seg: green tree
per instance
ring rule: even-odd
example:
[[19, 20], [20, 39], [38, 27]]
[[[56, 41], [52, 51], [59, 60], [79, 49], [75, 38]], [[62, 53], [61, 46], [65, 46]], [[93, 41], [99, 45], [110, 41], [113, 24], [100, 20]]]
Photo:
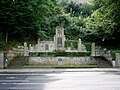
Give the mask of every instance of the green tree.
[[[3, 32], [4, 37], [6, 38], [6, 42], [7, 42], [9, 37], [9, 39], [12, 38], [21, 39], [22, 37], [22, 39], [26, 37], [26, 36], [30, 36], [28, 35], [33, 33], [33, 19], [32, 12], [29, 7], [29, 0], [17, 0], [11, 1], [13, 0], [8, 0], [6, 1], [1, 1], [0, 6], [1, 10], [0, 8], [0, 17], [1, 15], [0, 20], [3, 22], [0, 22], [0, 31]], [[19, 34], [19, 38], [18, 36]]]
[[102, 39], [100, 40], [106, 44], [108, 44], [111, 45], [108, 43], [115, 42], [111, 44], [114, 45], [118, 45], [119, 43], [118, 41], [120, 37], [119, 35], [120, 33], [120, 27], [119, 29], [120, 21], [119, 22], [120, 14], [120, 9], [119, 4], [120, 6], [120, 0], [109, 0], [111, 1], [106, 0], [102, 0], [102, 4], [100, 1], [101, 0], [95, 0], [95, 2], [100, 2], [98, 3], [100, 4], [93, 3], [96, 4], [95, 6], [95, 8], [97, 4], [97, 6], [100, 6], [93, 12], [91, 16], [87, 18], [86, 25], [87, 28], [94, 30], [96, 30], [97, 34], [98, 32], [98, 37]]
[[3, 36], [6, 40], [6, 42], [11, 39], [23, 40], [27, 40], [31, 38], [36, 38], [40, 35], [42, 35], [38, 33], [40, 33], [47, 32], [50, 27], [50, 22], [49, 24], [50, 18], [54, 12], [54, 8], [55, 0], [54, 3], [50, 0], [5, 0], [7, 1], [1, 0], [0, 3], [0, 21], [3, 21], [1, 22], [0, 23], [0, 31], [4, 34], [2, 34]]
[[81, 4], [83, 3], [77, 4], [73, 2], [69, 3], [66, 3], [66, 6], [64, 6], [65, 12], [70, 13], [72, 17], [73, 16], [79, 16], [77, 17], [81, 16], [85, 17], [90, 15], [92, 12], [92, 5], [87, 3], [85, 3]]

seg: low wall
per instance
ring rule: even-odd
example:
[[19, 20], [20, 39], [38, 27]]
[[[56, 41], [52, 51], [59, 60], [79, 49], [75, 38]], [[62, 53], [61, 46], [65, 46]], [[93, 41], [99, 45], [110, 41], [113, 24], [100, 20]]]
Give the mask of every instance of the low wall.
[[45, 64], [43, 65], [47, 64], [45, 65], [50, 64], [63, 65], [71, 65], [76, 64], [77, 65], [82, 64], [86, 64], [91, 60], [90, 57], [29, 57], [29, 64]]

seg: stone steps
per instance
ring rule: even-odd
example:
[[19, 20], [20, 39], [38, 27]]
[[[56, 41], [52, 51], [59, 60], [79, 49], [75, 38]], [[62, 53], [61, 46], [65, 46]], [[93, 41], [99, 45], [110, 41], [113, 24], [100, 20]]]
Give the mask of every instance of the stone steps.
[[19, 68], [20, 69], [21, 67], [22, 69], [24, 65], [28, 62], [28, 58], [27, 57], [19, 56], [21, 57], [17, 57], [12, 60], [11, 61], [9, 65], [8, 64], [7, 69], [18, 69]]
[[94, 57], [95, 61], [96, 59], [96, 63], [97, 63], [99, 68], [112, 68], [113, 67], [111, 63], [103, 57]]

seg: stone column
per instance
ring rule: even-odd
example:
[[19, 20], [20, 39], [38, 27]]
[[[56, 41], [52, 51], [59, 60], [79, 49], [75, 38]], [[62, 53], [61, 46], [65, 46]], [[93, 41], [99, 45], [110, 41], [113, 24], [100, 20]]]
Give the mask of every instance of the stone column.
[[82, 42], [80, 38], [79, 37], [78, 44], [78, 52], [82, 52]]
[[29, 54], [28, 47], [26, 42], [24, 42], [24, 56], [29, 56]]
[[91, 56], [95, 56], [95, 43], [93, 41], [91, 48]]
[[0, 68], [3, 69], [4, 67], [4, 53], [1, 53], [0, 51]]
[[66, 39], [64, 33], [64, 28], [62, 26], [62, 37], [61, 35], [62, 39], [62, 50], [65, 50], [64, 45], [65, 47], [65, 41]]
[[54, 47], [56, 51], [57, 49], [57, 44], [56, 35], [54, 35]]
[[37, 50], [39, 53], [41, 49], [40, 40], [40, 39], [38, 39], [37, 44]]
[[115, 57], [116, 65], [119, 66], [120, 66], [120, 53], [115, 53]]

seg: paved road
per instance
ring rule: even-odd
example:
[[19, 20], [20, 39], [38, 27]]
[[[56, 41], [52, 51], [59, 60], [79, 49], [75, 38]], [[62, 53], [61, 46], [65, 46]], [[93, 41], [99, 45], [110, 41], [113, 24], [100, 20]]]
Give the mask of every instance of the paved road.
[[[12, 70], [6, 70], [0, 71], [0, 90], [120, 90], [120, 70], [109, 69], [103, 70], [105, 69], [100, 70], [92, 69], [73, 69], [67, 70], [63, 69], [65, 70], [49, 70], [44, 72], [44, 70], [38, 71], [40, 70], [33, 70], [25, 72], [27, 70], [18, 71], [17, 69], [16, 71]], [[36, 72], [33, 72], [34, 71]]]

